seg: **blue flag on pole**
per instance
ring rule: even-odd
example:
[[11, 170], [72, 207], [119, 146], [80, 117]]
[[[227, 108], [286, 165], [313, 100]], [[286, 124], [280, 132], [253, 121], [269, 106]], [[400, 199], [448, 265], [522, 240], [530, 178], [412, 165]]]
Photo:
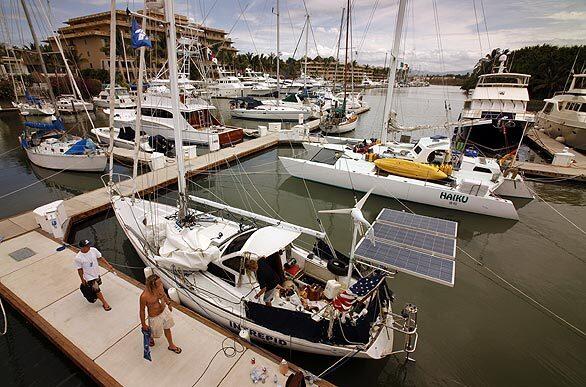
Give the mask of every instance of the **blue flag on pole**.
[[151, 48], [152, 46], [150, 39], [135, 19], [132, 19], [131, 34], [131, 43], [133, 48], [146, 47]]

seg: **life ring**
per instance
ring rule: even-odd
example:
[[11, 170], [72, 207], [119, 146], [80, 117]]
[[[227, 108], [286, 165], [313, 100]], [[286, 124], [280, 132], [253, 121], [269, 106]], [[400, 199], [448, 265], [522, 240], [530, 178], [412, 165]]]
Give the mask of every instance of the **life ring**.
[[337, 276], [344, 276], [347, 274], [348, 270], [348, 264], [338, 259], [335, 258], [328, 261], [327, 268], [331, 273]]

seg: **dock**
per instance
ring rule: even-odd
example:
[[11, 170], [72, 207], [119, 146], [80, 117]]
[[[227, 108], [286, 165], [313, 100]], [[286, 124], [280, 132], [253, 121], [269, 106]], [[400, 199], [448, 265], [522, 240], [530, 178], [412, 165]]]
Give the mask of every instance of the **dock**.
[[[586, 156], [570, 147], [569, 151], [574, 154], [574, 160], [570, 166], [566, 167], [540, 163], [526, 162], [518, 162], [515, 164], [526, 176], [534, 176], [546, 178], [552, 180], [570, 180], [586, 182]], [[554, 153], [563, 152], [565, 145], [548, 136], [547, 134], [536, 129], [532, 128], [525, 136], [526, 141], [535, 149], [549, 157], [553, 159]]]
[[[286, 376], [279, 374], [278, 367], [281, 359], [267, 351], [240, 339], [237, 335], [174, 303], [172, 314], [176, 324], [172, 329], [175, 343], [183, 349], [179, 355], [168, 350], [166, 340], [160, 337], [151, 351], [152, 361], [143, 359], [143, 339], [138, 314], [139, 296], [143, 288], [142, 284], [120, 272], [100, 268], [103, 281], [102, 289], [113, 310], [105, 312], [98, 301], [93, 304], [88, 303], [79, 290], [80, 279], [72, 264], [77, 250], [72, 248], [56, 251], [61, 243], [37, 228], [14, 236], [0, 243], [0, 296], [22, 314], [57, 347], [98, 384], [110, 386], [136, 386], [157, 385], [192, 386], [196, 384], [202, 386], [254, 386], [250, 374], [253, 367], [267, 367], [267, 385], [285, 385]], [[290, 373], [300, 369], [289, 363]], [[317, 385], [328, 386], [328, 382], [319, 380]], [[238, 351], [225, 350], [229, 346], [234, 346]]]

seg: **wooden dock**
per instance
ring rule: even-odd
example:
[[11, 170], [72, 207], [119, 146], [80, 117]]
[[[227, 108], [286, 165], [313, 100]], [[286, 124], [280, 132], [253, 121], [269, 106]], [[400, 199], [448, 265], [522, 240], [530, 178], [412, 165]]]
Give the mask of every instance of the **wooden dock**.
[[[556, 166], [549, 164], [526, 162], [519, 162], [515, 164], [526, 176], [533, 176], [542, 177], [553, 180], [570, 180], [586, 182], [586, 156], [570, 147], [569, 151], [574, 154], [574, 162], [568, 167]], [[541, 132], [533, 128], [526, 134], [525, 138], [533, 148], [543, 153], [549, 158], [553, 158], [554, 154], [563, 151], [566, 146], [550, 137], [545, 133]]]
[[[0, 243], [0, 295], [22, 314], [58, 348], [100, 385], [111, 386], [143, 386], [152, 385], [193, 386], [200, 377], [199, 386], [254, 386], [250, 376], [253, 357], [257, 367], [266, 367], [268, 375], [267, 384], [273, 385], [276, 376], [279, 385], [284, 385], [286, 377], [277, 372], [280, 358], [239, 338], [233, 333], [207, 320], [182, 306], [174, 304], [173, 315], [175, 326], [172, 330], [175, 342], [184, 350], [180, 355], [168, 351], [165, 338], [158, 339], [152, 350], [152, 362], [143, 358], [142, 334], [138, 314], [138, 304], [143, 285], [120, 272], [108, 272], [102, 267], [103, 293], [113, 308], [109, 313], [103, 310], [99, 301], [93, 304], [88, 303], [79, 290], [80, 279], [72, 264], [76, 251], [70, 248], [58, 252], [59, 242], [37, 229], [22, 233]], [[228, 350], [225, 355], [221, 349], [227, 345], [234, 345], [238, 350], [232, 357]], [[320, 379], [318, 385], [330, 385]], [[290, 370], [299, 369], [290, 364]]]

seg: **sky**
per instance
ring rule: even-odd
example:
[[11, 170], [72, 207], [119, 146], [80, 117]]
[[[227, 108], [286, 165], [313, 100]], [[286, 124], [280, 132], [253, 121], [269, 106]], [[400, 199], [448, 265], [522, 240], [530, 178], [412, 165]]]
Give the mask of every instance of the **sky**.
[[[412, 69], [423, 71], [461, 71], [471, 69], [482, 55], [496, 47], [513, 49], [536, 44], [548, 44], [563, 45], [586, 44], [586, 0], [410, 0], [407, 9], [399, 60], [409, 63]], [[175, 10], [209, 26], [228, 30], [239, 52], [268, 53], [276, 52], [276, 18], [273, 12], [277, 0], [175, 0]], [[352, 5], [352, 45], [354, 59], [360, 63], [382, 66], [392, 47], [399, 0], [353, 0]], [[342, 9], [347, 2], [343, 0], [305, 0], [311, 23], [308, 50], [309, 56], [335, 56]], [[303, 0], [280, 0], [281, 38], [281, 52], [284, 57], [294, 55], [298, 59], [305, 54], [305, 36], [300, 40], [306, 13]], [[49, 0], [54, 27], [58, 27], [69, 18], [109, 10], [110, 0]], [[23, 25], [22, 40], [31, 39], [22, 17], [8, 11], [18, 0], [1, 0], [7, 20]], [[132, 10], [142, 9], [143, 1], [117, 1], [117, 7], [122, 10], [127, 6]], [[45, 0], [27, 0], [34, 5]], [[342, 39], [341, 59], [344, 54], [344, 44]]]

